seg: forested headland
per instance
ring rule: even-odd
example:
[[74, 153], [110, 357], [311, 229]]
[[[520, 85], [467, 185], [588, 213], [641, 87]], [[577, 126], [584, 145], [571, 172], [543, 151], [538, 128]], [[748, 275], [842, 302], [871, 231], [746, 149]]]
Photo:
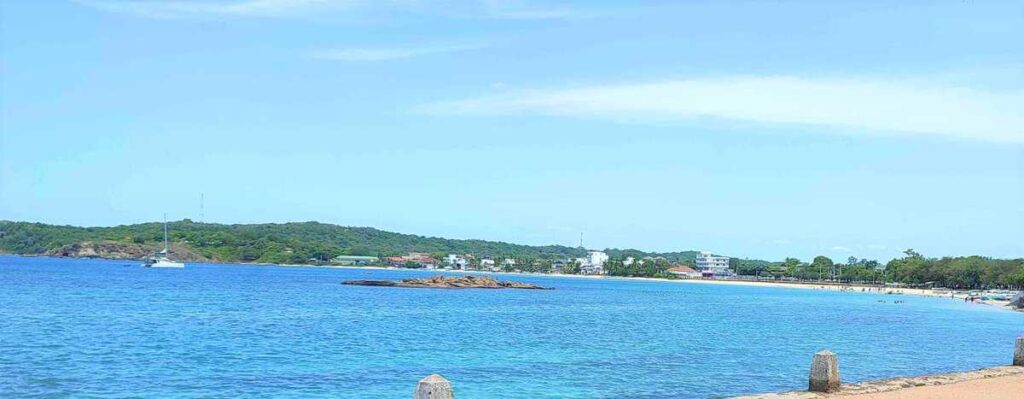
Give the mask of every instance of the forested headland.
[[[198, 223], [187, 219], [168, 223], [172, 252], [183, 260], [234, 263], [319, 264], [341, 255], [388, 257], [415, 252], [427, 253], [439, 258], [447, 254], [472, 254], [480, 258], [515, 259], [515, 267], [508, 266], [509, 271], [550, 273], [553, 260], [587, 256], [586, 249], [559, 245], [533, 246], [493, 241], [448, 239], [390, 232], [368, 227], [351, 227], [313, 222], [273, 224], [232, 224]], [[969, 256], [930, 258], [908, 249], [903, 256], [885, 263], [853, 257], [837, 261], [825, 256], [818, 256], [806, 262], [794, 257], [778, 261], [732, 258], [729, 267], [739, 275], [781, 280], [822, 281], [877, 284], [888, 283], [955, 288], [1024, 287], [1024, 259], [998, 259], [981, 256]], [[163, 223], [148, 223], [103, 227], [60, 226], [39, 223], [0, 221], [0, 253], [25, 255], [86, 256], [121, 258], [138, 258], [163, 247]], [[668, 269], [680, 266], [694, 266], [697, 251], [686, 251], [657, 253], [630, 249], [604, 249], [610, 258], [604, 268], [611, 276], [675, 278]], [[579, 271], [570, 264], [561, 272], [570, 273]], [[89, 243], [91, 252], [82, 252], [82, 245]]]

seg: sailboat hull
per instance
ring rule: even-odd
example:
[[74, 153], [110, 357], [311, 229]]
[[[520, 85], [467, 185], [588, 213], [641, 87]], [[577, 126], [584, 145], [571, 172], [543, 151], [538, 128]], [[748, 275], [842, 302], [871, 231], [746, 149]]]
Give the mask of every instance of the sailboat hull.
[[171, 261], [167, 256], [169, 252], [167, 225], [166, 218], [166, 213], [164, 216], [164, 249], [158, 253], [155, 257], [149, 259], [144, 265], [145, 267], [156, 268], [183, 268], [185, 267], [184, 263], [176, 262]]
[[168, 260], [159, 260], [159, 261], [146, 265], [147, 267], [154, 268], [183, 268], [185, 267], [184, 263], [177, 262], [173, 262]]

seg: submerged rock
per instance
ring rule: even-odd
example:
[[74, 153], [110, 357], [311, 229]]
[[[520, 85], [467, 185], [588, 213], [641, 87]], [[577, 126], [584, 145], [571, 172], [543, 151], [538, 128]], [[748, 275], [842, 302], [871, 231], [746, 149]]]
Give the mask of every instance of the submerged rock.
[[419, 288], [485, 288], [500, 289], [504, 288], [521, 289], [553, 289], [527, 283], [508, 281], [498, 281], [491, 277], [487, 276], [467, 276], [457, 277], [436, 276], [422, 279], [407, 279], [399, 281], [377, 280], [353, 280], [341, 282], [345, 285], [375, 286], [392, 287]]

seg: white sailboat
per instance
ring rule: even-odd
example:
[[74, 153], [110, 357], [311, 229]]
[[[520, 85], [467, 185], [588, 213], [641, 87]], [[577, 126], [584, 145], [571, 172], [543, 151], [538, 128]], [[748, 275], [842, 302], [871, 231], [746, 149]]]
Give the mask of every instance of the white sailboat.
[[164, 226], [164, 249], [152, 257], [147, 260], [144, 266], [152, 268], [184, 268], [184, 263], [180, 262], [175, 262], [169, 259], [167, 256], [169, 252], [168, 241], [168, 235], [166, 217], [165, 215]]

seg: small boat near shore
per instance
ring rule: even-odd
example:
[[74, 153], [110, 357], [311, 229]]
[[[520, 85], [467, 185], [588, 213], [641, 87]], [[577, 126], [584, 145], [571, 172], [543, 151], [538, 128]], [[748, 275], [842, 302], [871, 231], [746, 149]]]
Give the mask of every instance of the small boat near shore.
[[171, 260], [165, 256], [156, 256], [149, 259], [148, 258], [144, 264], [144, 267], [153, 268], [183, 268], [185, 267], [184, 263], [180, 262], [175, 262]]
[[146, 259], [142, 267], [155, 268], [183, 268], [185, 267], [184, 263], [172, 261], [169, 257], [168, 234], [167, 222], [165, 216], [164, 225], [164, 246], [163, 250]]

